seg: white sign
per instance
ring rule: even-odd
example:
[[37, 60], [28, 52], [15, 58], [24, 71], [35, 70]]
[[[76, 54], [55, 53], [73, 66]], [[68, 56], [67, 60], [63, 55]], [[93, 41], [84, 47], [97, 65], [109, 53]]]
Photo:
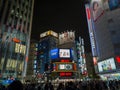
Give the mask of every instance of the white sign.
[[70, 49], [59, 49], [59, 57], [62, 58], [70, 58]]

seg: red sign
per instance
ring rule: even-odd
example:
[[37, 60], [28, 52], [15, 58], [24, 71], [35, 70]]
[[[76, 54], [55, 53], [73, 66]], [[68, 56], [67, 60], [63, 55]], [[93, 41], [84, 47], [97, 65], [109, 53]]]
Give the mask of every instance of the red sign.
[[60, 76], [72, 76], [72, 72], [60, 72]]
[[119, 64], [120, 62], [120, 56], [116, 56], [116, 59]]
[[12, 39], [12, 40], [17, 43], [21, 42], [20, 41], [19, 39], [15, 38]]
[[88, 8], [86, 8], [87, 16], [88, 20], [92, 19], [91, 18], [90, 9]]
[[61, 62], [70, 62], [70, 60], [66, 60], [62, 59]]

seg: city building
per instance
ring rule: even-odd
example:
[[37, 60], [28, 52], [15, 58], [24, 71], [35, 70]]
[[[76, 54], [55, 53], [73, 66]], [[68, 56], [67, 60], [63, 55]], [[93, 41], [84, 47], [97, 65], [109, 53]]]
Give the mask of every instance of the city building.
[[40, 68], [38, 66], [37, 68], [38, 60], [38, 41], [34, 40], [30, 40], [30, 43], [29, 56], [27, 68], [27, 75], [26, 79], [30, 80], [32, 76], [33, 77], [36, 77], [37, 76], [37, 72], [38, 72]]
[[38, 43], [38, 57], [39, 61], [36, 63], [40, 63], [38, 65], [38, 67], [40, 67], [39, 73], [43, 74], [44, 72], [48, 71], [48, 66], [49, 66], [51, 61], [50, 54], [50, 50], [55, 49], [53, 48], [57, 48], [58, 42], [58, 34], [55, 32], [51, 30], [44, 32], [40, 34], [40, 41]]
[[53, 68], [52, 73], [53, 78], [65, 79], [69, 78], [67, 79], [72, 79], [77, 78], [78, 74], [77, 69], [77, 54], [76, 50], [75, 37], [75, 32], [73, 31], [66, 31], [59, 33], [59, 41], [58, 48], [51, 50], [51, 56], [50, 54], [52, 62], [53, 66], [52, 64]]
[[3, 78], [11, 77], [18, 78], [26, 77], [26, 72], [28, 59], [29, 51], [30, 39], [32, 23], [33, 10], [34, 4], [34, 0], [0, 0], [0, 73]]
[[91, 44], [92, 53], [93, 57], [94, 65], [96, 73], [102, 78], [105, 79], [120, 79], [119, 76], [120, 78], [119, 68], [120, 70], [120, 39], [119, 41], [120, 35], [119, 37], [120, 32], [120, 28], [119, 24], [120, 18], [119, 19], [120, 13], [120, 1], [118, 0], [109, 0], [109, 3], [108, 0], [91, 0], [89, 4], [86, 4], [86, 12], [88, 24], [90, 38]]

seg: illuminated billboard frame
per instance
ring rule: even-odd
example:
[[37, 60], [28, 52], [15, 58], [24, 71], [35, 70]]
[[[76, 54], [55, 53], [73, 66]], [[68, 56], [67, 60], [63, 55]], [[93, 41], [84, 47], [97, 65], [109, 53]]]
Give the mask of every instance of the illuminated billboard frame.
[[76, 72], [77, 71], [77, 67], [76, 63], [70, 62], [57, 62], [53, 63], [54, 68], [53, 66], [53, 68], [55, 72]]
[[114, 70], [116, 70], [115, 59], [114, 58], [110, 58], [103, 61], [99, 62], [98, 63], [98, 68], [99, 72], [104, 72], [109, 71], [107, 72]]
[[64, 59], [69, 58], [67, 59], [72, 58], [72, 49], [66, 49], [60, 48], [58, 49], [57, 47], [56, 49], [52, 49], [50, 52], [50, 55], [51, 59], [66, 58]]
[[59, 51], [59, 58], [70, 58], [70, 59], [73, 57], [72, 54], [73, 56], [72, 51], [74, 50], [70, 49], [66, 49], [68, 48], [62, 49], [64, 48], [60, 48]]
[[71, 50], [69, 49], [59, 49], [59, 58], [70, 58], [71, 56]]

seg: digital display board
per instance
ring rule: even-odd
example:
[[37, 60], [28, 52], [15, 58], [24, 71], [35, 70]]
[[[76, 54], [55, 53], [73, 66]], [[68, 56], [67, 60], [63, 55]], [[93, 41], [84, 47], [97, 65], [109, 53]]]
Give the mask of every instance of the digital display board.
[[70, 58], [70, 49], [59, 49], [59, 57], [62, 58]]
[[72, 51], [74, 50], [70, 49], [61, 49], [55, 48], [57, 49], [54, 49], [50, 51], [50, 55], [51, 59], [64, 58], [72, 58]]
[[73, 68], [72, 64], [59, 64], [58, 67], [59, 70], [73, 70]]
[[54, 49], [50, 51], [50, 53], [51, 59], [55, 59], [58, 58], [59, 54], [58, 51], [60, 50], [56, 49]]
[[117, 69], [116, 68], [116, 67], [115, 63], [114, 58], [109, 58], [109, 59], [99, 62], [98, 61], [98, 66], [99, 72], [109, 71]]
[[77, 68], [76, 63], [70, 62], [54, 62], [56, 63], [52, 63], [54, 64], [53, 69], [55, 68], [55, 71], [60, 72], [73, 72], [77, 70]]

